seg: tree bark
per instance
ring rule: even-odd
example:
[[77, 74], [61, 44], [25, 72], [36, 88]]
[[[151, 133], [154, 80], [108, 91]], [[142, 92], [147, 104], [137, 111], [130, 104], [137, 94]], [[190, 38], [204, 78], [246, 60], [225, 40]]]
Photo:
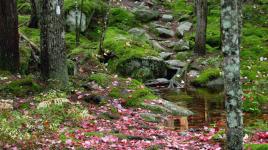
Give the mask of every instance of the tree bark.
[[31, 16], [30, 21], [28, 27], [33, 28], [37, 28], [39, 27], [40, 13], [40, 2], [37, 0], [31, 0]]
[[242, 99], [241, 101], [242, 92], [240, 82], [240, 58], [241, 28], [242, 24], [241, 11], [241, 0], [222, 0], [221, 5], [222, 8], [221, 13], [222, 45], [222, 49], [224, 57], [224, 69], [223, 67], [224, 74], [225, 96], [226, 101], [225, 105], [227, 113], [227, 149], [232, 150], [243, 150], [243, 129], [242, 104]]
[[19, 52], [19, 41], [18, 24], [18, 20], [16, 4], [16, 0], [0, 0], [0, 69], [7, 70], [13, 72], [13, 73], [18, 72], [19, 68], [19, 59], [20, 61]]
[[195, 47], [194, 52], [199, 55], [201, 55], [201, 56], [206, 54], [206, 38], [207, 20], [208, 8], [207, 4], [207, 0], [196, 0], [195, 4], [196, 4], [195, 8], [196, 6], [197, 23], [196, 30], [195, 43]]
[[99, 50], [98, 55], [102, 58], [105, 52], [104, 47], [104, 43], [106, 31], [108, 27], [110, 13], [111, 1], [112, 0], [108, 0], [108, 7], [105, 15], [103, 19], [103, 25], [101, 31], [99, 46]]
[[42, 7], [40, 24], [41, 28], [40, 44], [41, 46], [41, 72], [43, 79], [47, 81], [50, 79], [53, 81], [57, 81], [61, 84], [58, 85], [61, 87], [66, 85], [68, 81], [68, 75], [66, 61], [66, 53], [65, 42], [64, 37], [65, 39], [64, 24], [64, 8], [63, 10], [64, 0], [41, 0]]

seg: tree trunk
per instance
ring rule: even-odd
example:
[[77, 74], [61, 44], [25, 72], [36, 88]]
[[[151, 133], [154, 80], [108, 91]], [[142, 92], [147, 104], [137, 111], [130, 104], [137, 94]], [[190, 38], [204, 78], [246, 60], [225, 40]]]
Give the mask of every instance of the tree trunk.
[[241, 106], [242, 108], [242, 103], [241, 99], [242, 93], [240, 82], [240, 45], [242, 20], [241, 15], [241, 4], [240, 0], [222, 0], [221, 6], [222, 8], [221, 16], [222, 22], [221, 20], [222, 36], [222, 49], [224, 57], [224, 69], [223, 67], [224, 75], [225, 95], [226, 103], [225, 103], [227, 114], [227, 149], [232, 150], [243, 150], [243, 122], [242, 111]]
[[41, 72], [43, 79], [47, 81], [50, 79], [54, 81], [58, 81], [60, 87], [66, 85], [68, 81], [68, 75], [66, 61], [66, 53], [65, 42], [64, 37], [65, 39], [64, 24], [64, 11], [63, 6], [64, 0], [41, 0], [42, 7], [40, 24], [41, 28], [40, 44], [41, 46]]
[[33, 28], [37, 28], [39, 27], [40, 13], [40, 2], [37, 0], [31, 0], [31, 16], [30, 21], [28, 27]]
[[18, 72], [19, 68], [19, 43], [18, 24], [18, 20], [16, 4], [16, 0], [0, 0], [0, 69], [7, 70], [13, 72], [13, 73]]
[[104, 43], [106, 31], [108, 27], [109, 20], [110, 10], [111, 4], [111, 0], [108, 0], [108, 6], [107, 11], [103, 19], [103, 24], [101, 32], [99, 46], [99, 50], [98, 54], [102, 59], [105, 52], [104, 47]]
[[207, 0], [196, 0], [196, 6], [197, 23], [196, 30], [195, 43], [195, 47], [194, 52], [199, 55], [205, 55], [206, 53], [206, 37], [207, 19], [208, 8], [207, 5]]

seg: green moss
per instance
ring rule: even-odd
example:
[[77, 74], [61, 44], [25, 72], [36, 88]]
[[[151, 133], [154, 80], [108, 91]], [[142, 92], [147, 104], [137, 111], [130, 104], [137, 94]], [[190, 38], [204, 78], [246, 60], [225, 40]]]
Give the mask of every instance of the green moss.
[[16, 80], [13, 81], [7, 84], [1, 85], [0, 87], [0, 91], [2, 92], [15, 94], [13, 95], [21, 97], [27, 96], [27, 95], [36, 93], [41, 91], [41, 89], [42, 89], [40, 85], [34, 81], [32, 77], [28, 76], [28, 77]]
[[203, 70], [199, 76], [194, 80], [194, 83], [197, 84], [201, 85], [207, 83], [209, 81], [217, 78], [220, 77], [220, 69], [218, 68], [208, 68], [204, 70]]
[[[144, 102], [144, 100], [151, 100], [157, 98], [150, 89], [146, 88], [142, 83], [136, 80], [131, 80], [129, 84], [122, 84], [118, 87], [114, 87], [108, 95], [114, 98], [122, 98], [126, 100], [126, 106], [141, 106], [142, 102]], [[121, 79], [120, 83], [123, 83], [127, 81], [125, 79]]]
[[[100, 0], [84, 0], [83, 3], [82, 9], [83, 11], [86, 15], [86, 16], [90, 16], [93, 11], [94, 11], [99, 14], [103, 14], [106, 11], [107, 5], [104, 1]], [[66, 13], [67, 11], [67, 13], [71, 10], [75, 10], [75, 6], [76, 7], [75, 1], [71, 0], [64, 0], [64, 8]], [[81, 8], [81, 0], [76, 1], [78, 2], [78, 7]]]
[[34, 43], [37, 45], [40, 45], [40, 29], [29, 28], [25, 26], [23, 26], [19, 28], [20, 33], [21, 32]]
[[119, 67], [120, 63], [121, 65], [123, 64], [130, 59], [136, 58], [140, 58], [146, 56], [154, 56], [158, 55], [158, 53], [152, 49], [152, 47], [147, 43], [145, 39], [139, 38], [133, 36], [128, 34], [128, 33], [117, 28], [112, 27], [108, 29], [106, 34], [106, 38], [104, 42], [104, 46], [107, 50], [114, 51], [117, 57], [117, 59], [111, 60], [109, 63], [109, 67], [112, 71], [116, 71], [121, 68]]
[[110, 81], [111, 77], [109, 75], [102, 73], [95, 73], [97, 74], [92, 74], [89, 78], [90, 81], [95, 81], [95, 82], [103, 87], [106, 87], [110, 84], [111, 80]]
[[113, 26], [123, 30], [126, 30], [130, 29], [130, 28], [135, 26], [135, 27], [139, 24], [135, 18], [135, 15], [128, 10], [121, 8], [112, 8], [110, 13], [109, 26]]
[[268, 144], [245, 144], [245, 149], [250, 150], [267, 150], [268, 148]]
[[182, 0], [175, 0], [170, 2], [166, 1], [164, 2], [164, 6], [169, 9], [171, 9], [174, 15], [179, 17], [180, 16], [186, 14], [192, 14], [193, 12], [193, 3], [187, 3], [186, 1]]
[[94, 137], [92, 136], [97, 137], [103, 137], [105, 134], [101, 132], [86, 132], [85, 135], [87, 137]]
[[21, 41], [20, 46], [20, 73], [24, 74], [28, 73], [29, 61], [30, 61], [31, 53], [32, 49], [24, 42], [22, 43]]
[[31, 6], [30, 2], [23, 0], [17, 0], [17, 9], [19, 14], [29, 14], [27, 15], [31, 14]]
[[19, 24], [28, 23], [30, 19], [30, 16], [28, 15], [20, 15], [19, 14], [18, 19]]

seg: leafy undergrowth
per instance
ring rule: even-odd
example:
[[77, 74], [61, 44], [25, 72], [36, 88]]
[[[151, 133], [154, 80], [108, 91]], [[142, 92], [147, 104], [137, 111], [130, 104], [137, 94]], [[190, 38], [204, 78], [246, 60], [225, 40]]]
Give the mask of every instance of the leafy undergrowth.
[[[213, 149], [217, 150], [222, 149], [225, 137], [224, 130], [218, 127], [205, 127], [202, 129], [191, 129], [184, 131], [175, 130], [165, 126], [165, 119], [157, 123], [148, 122], [140, 116], [151, 111], [139, 107], [139, 104], [134, 107], [128, 107], [128, 101], [133, 101], [133, 97], [142, 98], [139, 94], [134, 94], [134, 92], [148, 94], [142, 99], [136, 101], [143, 101], [153, 103], [157, 96], [147, 101], [153, 95], [151, 91], [145, 87], [139, 82], [130, 78], [126, 79], [118, 77], [115, 75], [109, 75], [102, 73], [92, 74], [89, 78], [89, 82], [85, 90], [76, 90], [71, 92], [57, 91], [51, 90], [37, 94], [24, 98], [16, 98], [9, 110], [1, 110], [0, 121], [0, 147], [8, 149], [16, 148], [23, 149], [62, 149], [66, 148], [75, 149], [148, 149]], [[258, 144], [263, 143], [267, 143], [267, 132], [259, 131], [247, 135], [254, 135], [249, 137], [245, 137], [246, 142]], [[124, 89], [123, 94], [113, 95], [116, 88], [119, 89]]]

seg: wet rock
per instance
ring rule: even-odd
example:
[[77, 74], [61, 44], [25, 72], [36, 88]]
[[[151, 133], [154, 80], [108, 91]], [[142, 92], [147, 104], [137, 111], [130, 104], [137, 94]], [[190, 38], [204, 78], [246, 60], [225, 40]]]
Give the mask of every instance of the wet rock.
[[169, 22], [173, 20], [175, 18], [171, 15], [169, 14], [165, 14], [162, 16], [162, 20], [166, 22]]
[[148, 103], [144, 103], [142, 104], [144, 108], [146, 108], [155, 112], [158, 113], [168, 114], [180, 116], [188, 116], [193, 115], [193, 112], [186, 108], [185, 107], [179, 106], [176, 104], [172, 102], [167, 101], [162, 99], [161, 99], [154, 102]]
[[224, 86], [224, 81], [222, 77], [221, 77], [219, 78], [218, 78], [208, 82], [206, 85], [209, 89], [215, 90], [218, 91], [223, 90]]
[[146, 31], [144, 29], [140, 28], [133, 28], [128, 31], [131, 35], [132, 34], [136, 36], [140, 36], [144, 35]]
[[139, 8], [135, 8], [133, 12], [135, 14], [136, 18], [143, 22], [148, 22], [156, 19], [159, 18], [159, 12], [154, 10], [149, 9], [145, 7], [137, 7]]
[[[68, 32], [69, 31], [76, 31], [76, 12], [75, 10], [71, 10], [71, 12], [70, 10], [66, 17], [66, 22]], [[82, 14], [81, 25], [81, 32], [84, 32], [87, 28], [87, 23], [86, 16], [83, 12]], [[77, 13], [78, 14], [77, 18], [78, 22], [78, 26], [80, 26], [81, 11], [79, 9]]]
[[179, 60], [168, 60], [164, 62], [167, 64], [167, 65], [169, 69], [176, 69], [183, 68], [186, 64], [186, 63]]
[[169, 84], [169, 80], [165, 78], [157, 78], [159, 79], [152, 80], [144, 84], [147, 86], [153, 86], [168, 85]]
[[171, 30], [164, 28], [156, 28], [156, 33], [161, 37], [167, 38], [172, 37], [175, 35], [175, 32]]
[[177, 27], [177, 31], [178, 35], [182, 37], [183, 35], [184, 37], [184, 33], [187, 31], [191, 31], [190, 30], [192, 26], [192, 23], [188, 22], [189, 21], [185, 21], [178, 24], [180, 25]]
[[188, 109], [181, 106], [176, 105], [175, 103], [164, 100], [163, 101], [163, 106], [168, 109], [171, 110], [171, 111], [173, 115], [188, 116], [193, 115], [193, 112]]
[[177, 42], [172, 43], [174, 44], [173, 49], [174, 50], [178, 52], [185, 51], [189, 50], [190, 49], [190, 45], [189, 42], [181, 39], [182, 40], [180, 40]]
[[162, 52], [159, 54], [161, 58], [165, 60], [170, 58], [173, 54], [174, 53], [166, 52]]

